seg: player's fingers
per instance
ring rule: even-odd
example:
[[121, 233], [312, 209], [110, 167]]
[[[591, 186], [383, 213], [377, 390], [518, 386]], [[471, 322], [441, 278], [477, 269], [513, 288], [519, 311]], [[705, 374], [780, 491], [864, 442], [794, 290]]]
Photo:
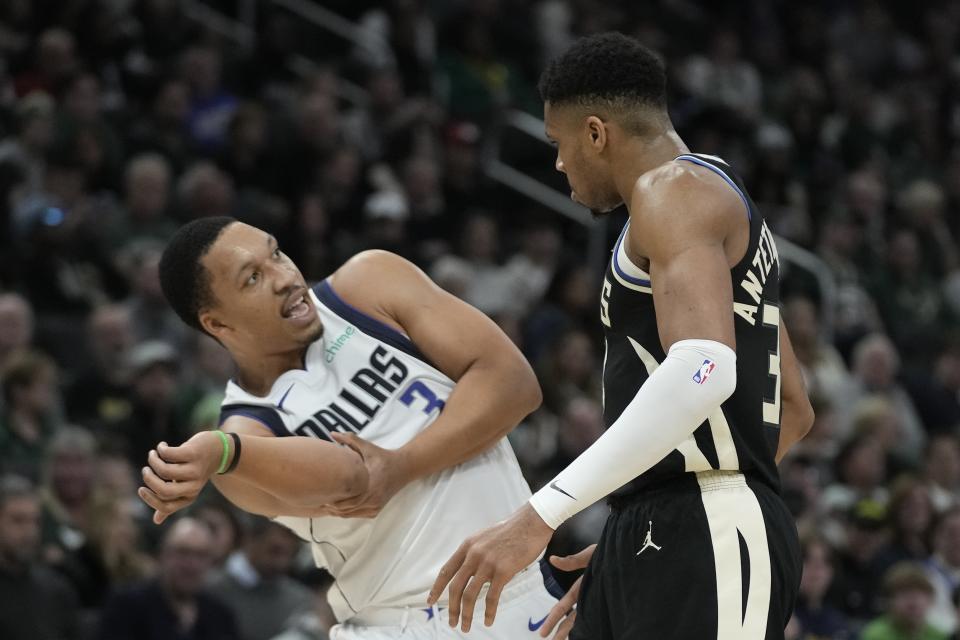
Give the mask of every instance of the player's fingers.
[[368, 442], [351, 433], [332, 432], [331, 435], [336, 442], [349, 447], [365, 458], [364, 452], [368, 449]]
[[194, 457], [191, 447], [183, 446], [171, 446], [165, 442], [162, 442], [157, 445], [156, 449], [160, 457], [165, 461], [169, 463], [184, 463], [193, 461]]
[[576, 611], [572, 611], [562, 622], [552, 640], [566, 640], [576, 621]]
[[448, 587], [449, 607], [448, 611], [450, 627], [456, 627], [460, 616], [463, 594], [475, 572], [474, 568], [465, 563], [452, 578]]
[[564, 571], [571, 571], [583, 568], [588, 565], [596, 547], [596, 543], [573, 555], [565, 556], [550, 556], [550, 563], [554, 566]]
[[579, 596], [580, 586], [582, 580], [582, 576], [574, 583], [570, 589], [554, 606], [550, 611], [545, 621], [541, 631], [541, 636], [546, 637], [555, 626], [571, 611]]
[[152, 490], [158, 497], [165, 501], [170, 501], [194, 495], [196, 492], [196, 483], [192, 482], [168, 482], [159, 477], [150, 467], [144, 467], [142, 474], [143, 480], [146, 486]]
[[492, 626], [495, 620], [501, 593], [507, 582], [508, 581], [496, 577], [491, 583], [487, 593], [485, 601], [484, 622], [487, 627]]
[[160, 524], [170, 515], [174, 513], [178, 510], [190, 504], [191, 500], [186, 498], [170, 501], [166, 501], [157, 496], [154, 492], [145, 487], [138, 488], [138, 496], [155, 511], [153, 518], [154, 524]]
[[427, 605], [433, 606], [439, 599], [445, 589], [463, 563], [466, 556], [466, 545], [462, 544], [446, 563], [442, 567], [428, 595]]
[[486, 573], [481, 574], [478, 570], [478, 575], [473, 576], [463, 593], [461, 604], [461, 610], [460, 619], [462, 632], [466, 633], [470, 631], [472, 624], [476, 601], [483, 587], [488, 583], [490, 579], [485, 577]]
[[192, 479], [192, 472], [186, 465], [182, 464], [165, 462], [155, 450], [151, 450], [148, 454], [148, 464], [153, 471], [163, 480], [170, 481], [168, 480], [184, 481]]

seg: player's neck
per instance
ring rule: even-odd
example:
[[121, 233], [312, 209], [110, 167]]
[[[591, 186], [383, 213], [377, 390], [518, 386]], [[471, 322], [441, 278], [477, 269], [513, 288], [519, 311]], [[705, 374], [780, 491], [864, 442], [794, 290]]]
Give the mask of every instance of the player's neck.
[[241, 388], [251, 394], [262, 397], [268, 395], [278, 377], [288, 371], [304, 368], [306, 348], [302, 348], [289, 353], [268, 355], [258, 354], [233, 354], [238, 370], [236, 381]]
[[674, 129], [670, 128], [655, 136], [631, 138], [621, 149], [614, 160], [614, 182], [623, 202], [629, 205], [636, 182], [642, 175], [690, 151]]

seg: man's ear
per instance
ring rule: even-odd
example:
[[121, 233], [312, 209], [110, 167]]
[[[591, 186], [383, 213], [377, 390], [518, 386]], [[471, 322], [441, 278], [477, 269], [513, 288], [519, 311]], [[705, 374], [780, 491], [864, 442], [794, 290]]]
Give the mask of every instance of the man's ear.
[[198, 318], [201, 326], [204, 330], [222, 343], [222, 339], [227, 332], [231, 331], [231, 327], [222, 322], [214, 311], [207, 309], [203, 309], [199, 314]]
[[603, 151], [607, 144], [609, 132], [605, 122], [595, 115], [587, 116], [586, 123], [586, 131], [588, 138], [588, 144], [595, 152], [599, 153]]

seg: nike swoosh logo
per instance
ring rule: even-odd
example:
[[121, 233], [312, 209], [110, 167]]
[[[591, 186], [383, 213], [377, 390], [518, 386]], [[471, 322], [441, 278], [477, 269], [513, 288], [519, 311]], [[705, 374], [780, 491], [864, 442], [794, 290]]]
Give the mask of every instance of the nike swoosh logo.
[[576, 498], [564, 490], [557, 486], [555, 482], [551, 482], [549, 486], [552, 489], [559, 492], [564, 495], [572, 499], [576, 500]]
[[278, 410], [283, 410], [283, 404], [292, 389], [296, 385], [293, 382], [283, 395], [277, 405]]
[[528, 621], [528, 627], [529, 631], [533, 632], [538, 630], [542, 626], [546, 620], [548, 616], [544, 616], [540, 621], [534, 622], [531, 617]]

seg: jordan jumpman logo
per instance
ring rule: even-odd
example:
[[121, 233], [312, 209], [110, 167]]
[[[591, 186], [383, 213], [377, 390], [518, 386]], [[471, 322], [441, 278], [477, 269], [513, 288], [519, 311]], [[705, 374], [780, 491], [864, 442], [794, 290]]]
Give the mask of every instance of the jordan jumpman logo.
[[657, 551], [661, 550], [661, 546], [655, 544], [652, 540], [652, 521], [649, 521], [649, 528], [644, 541], [642, 548], [638, 551], [636, 555], [638, 556], [646, 550], [646, 549], [651, 547]]

